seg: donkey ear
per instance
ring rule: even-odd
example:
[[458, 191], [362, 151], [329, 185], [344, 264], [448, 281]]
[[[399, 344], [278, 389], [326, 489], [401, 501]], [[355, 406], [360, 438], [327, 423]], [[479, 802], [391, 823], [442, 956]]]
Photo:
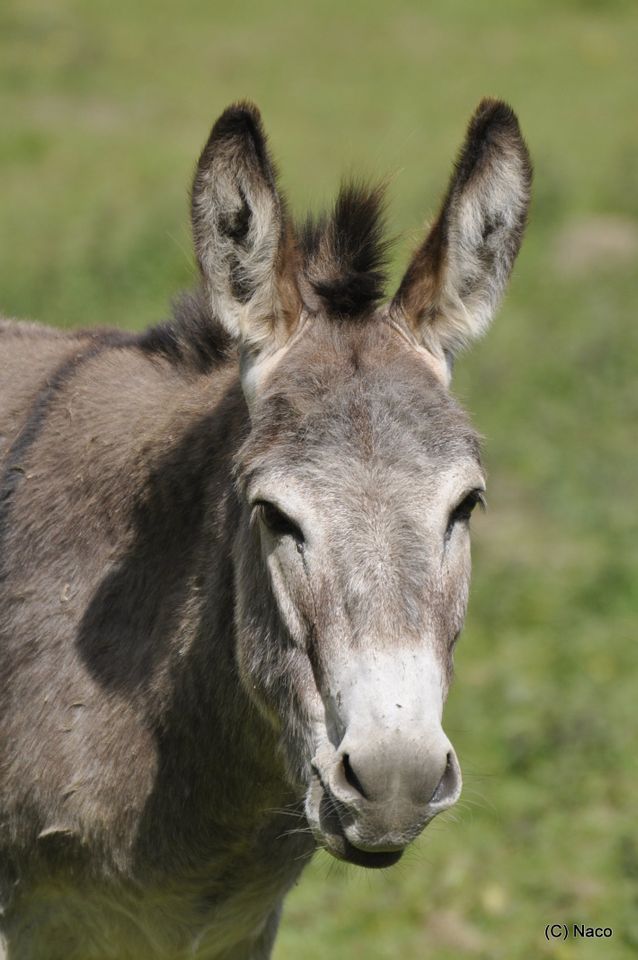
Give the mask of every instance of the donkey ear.
[[291, 234], [286, 217], [284, 203], [277, 190], [275, 168], [270, 158], [259, 112], [251, 103], [239, 103], [228, 108], [216, 122], [198, 162], [191, 193], [191, 215], [196, 255], [213, 311], [231, 335], [240, 337], [243, 343], [257, 347], [276, 336], [281, 327], [292, 324], [295, 295], [293, 280], [294, 269], [286, 252]]
[[509, 106], [499, 100], [483, 99], [473, 115], [440, 212], [423, 244], [414, 255], [393, 302], [393, 306], [427, 347], [439, 356], [445, 355], [449, 367], [457, 351], [485, 332], [500, 301], [521, 243], [528, 210], [532, 173], [530, 158], [515, 115]]

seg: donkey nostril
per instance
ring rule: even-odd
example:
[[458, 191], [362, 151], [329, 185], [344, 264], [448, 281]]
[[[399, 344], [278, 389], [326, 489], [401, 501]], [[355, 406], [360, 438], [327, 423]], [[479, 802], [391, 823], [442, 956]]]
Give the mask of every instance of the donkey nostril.
[[432, 804], [444, 803], [454, 797], [459, 788], [459, 779], [457, 771], [457, 766], [454, 761], [452, 751], [447, 754], [445, 770], [429, 802]]
[[364, 789], [360, 781], [350, 763], [349, 754], [344, 753], [342, 759], [342, 764], [345, 778], [348, 784], [365, 799], [368, 799]]

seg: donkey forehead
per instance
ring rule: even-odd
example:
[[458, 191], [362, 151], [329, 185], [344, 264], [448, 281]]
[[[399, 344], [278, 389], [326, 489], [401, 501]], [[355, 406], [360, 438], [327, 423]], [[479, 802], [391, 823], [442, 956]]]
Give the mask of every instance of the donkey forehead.
[[274, 370], [254, 412], [253, 428], [242, 457], [246, 479], [279, 481], [287, 486], [311, 483], [318, 489], [377, 490], [380, 497], [384, 488], [398, 490], [417, 480], [421, 492], [468, 474], [480, 480], [481, 470], [478, 438], [466, 415], [415, 351], [373, 317], [366, 327], [319, 325], [288, 352]]

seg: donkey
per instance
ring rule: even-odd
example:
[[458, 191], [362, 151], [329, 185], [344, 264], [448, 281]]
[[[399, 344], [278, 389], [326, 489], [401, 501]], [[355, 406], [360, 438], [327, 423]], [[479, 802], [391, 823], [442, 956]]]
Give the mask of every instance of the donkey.
[[284, 896], [318, 845], [340, 860], [366, 867], [392, 866], [431, 819], [454, 804], [462, 790], [459, 762], [441, 724], [454, 650], [465, 616], [470, 573], [469, 517], [486, 489], [476, 433], [448, 390], [454, 356], [488, 327], [523, 237], [532, 170], [515, 114], [501, 101], [483, 100], [473, 116], [439, 215], [411, 261], [394, 297], [386, 302], [383, 190], [352, 184], [342, 187], [331, 214], [294, 224], [282, 199], [259, 113], [249, 102], [232, 105], [217, 119], [198, 163], [192, 188], [192, 226], [201, 284], [177, 303], [170, 321], [140, 334], [91, 330], [68, 333], [28, 323], [2, 323], [0, 387], [0, 924], [11, 960], [263, 959], [270, 955]]

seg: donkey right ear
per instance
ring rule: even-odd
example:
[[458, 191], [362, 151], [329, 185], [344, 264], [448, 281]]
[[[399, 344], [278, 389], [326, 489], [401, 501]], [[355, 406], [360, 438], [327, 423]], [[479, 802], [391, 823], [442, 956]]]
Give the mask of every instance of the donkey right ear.
[[293, 245], [282, 199], [277, 191], [275, 170], [269, 155], [259, 112], [254, 105], [244, 102], [229, 107], [216, 122], [198, 162], [191, 193], [191, 215], [196, 255], [213, 311], [230, 334], [241, 339], [247, 346], [258, 349], [268, 341], [284, 339], [282, 333], [290, 330], [298, 314], [292, 249]]

